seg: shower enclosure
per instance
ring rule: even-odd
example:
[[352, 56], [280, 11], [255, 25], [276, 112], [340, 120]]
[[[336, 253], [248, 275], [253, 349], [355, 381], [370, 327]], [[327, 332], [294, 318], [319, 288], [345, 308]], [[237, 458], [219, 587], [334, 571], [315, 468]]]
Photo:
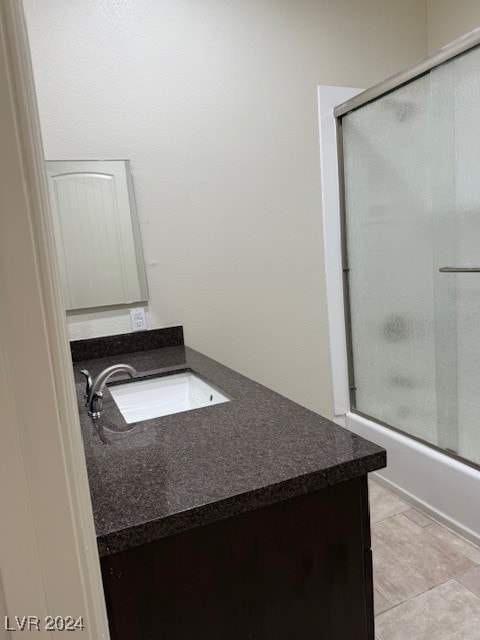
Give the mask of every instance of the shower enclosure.
[[461, 458], [469, 464], [480, 466], [480, 49], [475, 35], [466, 51], [458, 53], [458, 45], [437, 58], [433, 67], [425, 69], [425, 62], [397, 79], [395, 86], [368, 92], [336, 108], [343, 161], [344, 267], [346, 283], [351, 409]]
[[[395, 76], [361, 93], [338, 87], [319, 87], [323, 194], [325, 214], [325, 239], [330, 328], [336, 419], [351, 430], [387, 448], [388, 466], [379, 479], [471, 539], [480, 541], [480, 28]], [[333, 97], [329, 90], [355, 96], [333, 109], [325, 106]], [[337, 293], [341, 287], [339, 241], [341, 234], [344, 301]], [[336, 129], [338, 189], [331, 188], [336, 182], [334, 133]], [[346, 350], [337, 346], [346, 337]], [[351, 401], [346, 396], [347, 376]], [[345, 334], [339, 327], [345, 317]], [[335, 229], [339, 215], [341, 231]]]

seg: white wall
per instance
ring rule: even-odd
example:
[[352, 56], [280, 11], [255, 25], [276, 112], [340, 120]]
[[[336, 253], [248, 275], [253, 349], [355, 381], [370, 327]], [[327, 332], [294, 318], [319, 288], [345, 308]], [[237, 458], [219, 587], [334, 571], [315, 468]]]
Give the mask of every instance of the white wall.
[[[149, 328], [183, 323], [188, 344], [310, 408], [331, 416], [332, 405], [324, 279], [316, 90], [318, 83], [367, 87], [426, 55], [426, 4], [417, 0], [262, 0], [143, 0], [139, 2], [108, 0], [25, 0], [47, 158], [130, 158], [132, 165], [151, 296], [148, 312]], [[69, 317], [71, 337], [78, 338], [130, 331], [128, 312], [119, 309]]]
[[2, 580], [1, 575], [0, 576], [0, 640], [11, 640], [11, 633], [5, 629], [5, 623], [4, 625], [5, 618], [8, 614], [6, 606]]
[[428, 48], [430, 53], [444, 45], [474, 29], [480, 27], [480, 2], [477, 0], [427, 0], [428, 20]]

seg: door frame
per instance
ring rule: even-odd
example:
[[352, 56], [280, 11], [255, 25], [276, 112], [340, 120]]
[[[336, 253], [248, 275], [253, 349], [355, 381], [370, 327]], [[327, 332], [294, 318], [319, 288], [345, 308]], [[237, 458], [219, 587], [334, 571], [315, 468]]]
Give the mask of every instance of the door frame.
[[[0, 452], [0, 508], [2, 515], [0, 534], [0, 567], [6, 612], [12, 621], [15, 616], [38, 616], [43, 626], [45, 616], [83, 616], [85, 627], [81, 637], [90, 640], [109, 639], [109, 634], [88, 482], [57, 262], [44, 164], [44, 157], [22, 0], [3, 0], [0, 4], [0, 186], [0, 421], [2, 433]], [[2, 619], [0, 623], [0, 637], [10, 637]], [[42, 637], [58, 638], [59, 631], [45, 632]]]

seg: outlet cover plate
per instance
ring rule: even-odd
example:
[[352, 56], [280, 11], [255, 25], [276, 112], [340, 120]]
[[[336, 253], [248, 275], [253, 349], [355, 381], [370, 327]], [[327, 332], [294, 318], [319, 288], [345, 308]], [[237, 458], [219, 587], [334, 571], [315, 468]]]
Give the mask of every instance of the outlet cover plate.
[[147, 325], [145, 312], [145, 308], [134, 308], [130, 310], [130, 315], [131, 319], [132, 331], [141, 331], [147, 329]]

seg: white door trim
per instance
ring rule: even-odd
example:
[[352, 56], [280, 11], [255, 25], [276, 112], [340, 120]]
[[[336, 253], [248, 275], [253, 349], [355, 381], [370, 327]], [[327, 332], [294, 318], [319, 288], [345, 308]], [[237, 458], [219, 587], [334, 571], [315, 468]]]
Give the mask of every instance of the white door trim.
[[343, 283], [338, 169], [336, 128], [333, 110], [335, 106], [360, 93], [363, 89], [324, 85], [318, 85], [318, 103], [320, 139], [321, 180], [324, 229], [324, 245], [329, 336], [334, 408], [334, 421], [341, 425], [345, 425], [345, 414], [350, 410], [346, 337], [344, 315]]
[[[66, 324], [56, 261], [39, 123], [22, 2], [18, 0], [3, 0], [0, 4], [0, 185], [0, 420], [2, 436], [0, 451], [0, 569], [8, 616], [84, 616], [85, 630], [79, 633], [86, 640], [101, 640], [109, 637], [87, 476], [67, 337]], [[58, 638], [60, 632], [54, 631], [41, 636]], [[0, 635], [4, 625], [0, 620]]]

